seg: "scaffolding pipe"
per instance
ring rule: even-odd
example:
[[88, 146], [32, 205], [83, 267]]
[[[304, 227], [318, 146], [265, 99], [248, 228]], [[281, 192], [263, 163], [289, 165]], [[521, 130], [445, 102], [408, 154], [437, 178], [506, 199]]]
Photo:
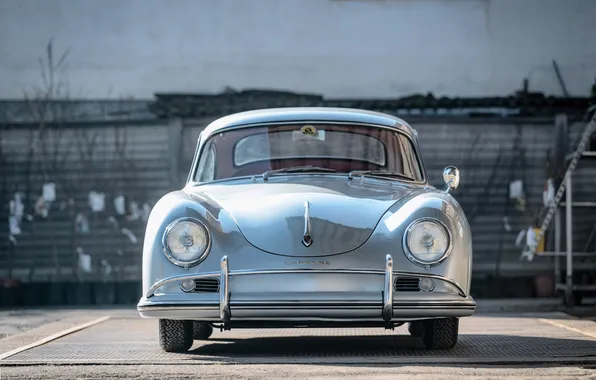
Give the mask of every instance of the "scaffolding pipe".
[[566, 296], [570, 297], [573, 289], [573, 257], [572, 242], [573, 238], [572, 233], [572, 186], [571, 175], [567, 175], [565, 180], [566, 184], [566, 254], [566, 290], [565, 292]]
[[555, 215], [555, 249], [556, 255], [554, 258], [555, 284], [558, 284], [562, 282], [561, 279], [560, 258], [558, 255], [561, 251], [561, 214], [558, 208]]

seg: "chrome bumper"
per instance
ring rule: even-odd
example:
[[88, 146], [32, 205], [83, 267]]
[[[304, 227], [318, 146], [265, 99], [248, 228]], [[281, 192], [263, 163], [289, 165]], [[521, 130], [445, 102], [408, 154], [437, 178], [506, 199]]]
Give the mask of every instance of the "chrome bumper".
[[[366, 270], [354, 269], [315, 269], [311, 268], [289, 269], [246, 270], [230, 271], [228, 256], [222, 257], [220, 271], [192, 275], [172, 276], [156, 282], [147, 292], [136, 307], [142, 316], [151, 318], [189, 319], [228, 323], [232, 322], [232, 309], [240, 315], [234, 316], [234, 320], [274, 320], [295, 321], [308, 320], [331, 321], [382, 321], [387, 324], [398, 321], [451, 316], [459, 317], [471, 315], [475, 311], [476, 305], [474, 301], [457, 282], [442, 276], [393, 270], [393, 260], [391, 255], [386, 255], [384, 270], [370, 269]], [[231, 303], [231, 296], [229, 278], [235, 276], [282, 274], [286, 273], [355, 274], [384, 275], [382, 298], [378, 301], [289, 301], [235, 300]], [[185, 300], [177, 302], [153, 301], [157, 290], [165, 285], [187, 279], [218, 278], [220, 279], [219, 303], [196, 302]], [[394, 276], [407, 277], [425, 277], [446, 282], [453, 286], [459, 293], [433, 299], [421, 300], [419, 292], [394, 302], [393, 280]]]

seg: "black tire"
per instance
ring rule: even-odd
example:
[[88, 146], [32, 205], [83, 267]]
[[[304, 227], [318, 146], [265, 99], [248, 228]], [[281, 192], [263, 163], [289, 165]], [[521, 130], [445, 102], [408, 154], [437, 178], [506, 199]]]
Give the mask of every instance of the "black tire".
[[194, 321], [193, 324], [193, 339], [198, 340], [206, 340], [211, 336], [213, 332], [213, 327], [208, 324], [207, 323]]
[[192, 321], [183, 321], [177, 320], [159, 319], [159, 343], [162, 349], [167, 352], [186, 352], [192, 347], [193, 341], [193, 326]]
[[458, 340], [459, 318], [442, 318], [440, 319], [433, 319], [424, 321], [423, 334], [422, 339], [426, 348], [433, 350], [451, 349], [455, 346]]
[[409, 323], [408, 328], [409, 333], [414, 337], [422, 337], [423, 333], [424, 325], [424, 321], [414, 321]]

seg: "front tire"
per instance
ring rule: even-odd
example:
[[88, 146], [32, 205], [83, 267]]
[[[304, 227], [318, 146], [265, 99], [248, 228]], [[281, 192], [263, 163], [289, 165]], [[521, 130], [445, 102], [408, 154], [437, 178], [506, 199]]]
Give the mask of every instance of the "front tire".
[[167, 352], [186, 352], [192, 347], [193, 341], [193, 325], [192, 321], [171, 320], [165, 319], [159, 319], [159, 343], [162, 349]]
[[414, 337], [422, 337], [424, 332], [424, 321], [414, 321], [409, 323], [408, 330], [410, 334]]
[[458, 340], [459, 318], [442, 318], [440, 319], [432, 319], [424, 321], [422, 340], [427, 349], [436, 350], [450, 349], [454, 347]]
[[195, 322], [197, 321], [193, 322], [193, 339], [198, 340], [206, 340], [211, 336], [213, 331], [213, 327], [206, 323], [202, 322]]

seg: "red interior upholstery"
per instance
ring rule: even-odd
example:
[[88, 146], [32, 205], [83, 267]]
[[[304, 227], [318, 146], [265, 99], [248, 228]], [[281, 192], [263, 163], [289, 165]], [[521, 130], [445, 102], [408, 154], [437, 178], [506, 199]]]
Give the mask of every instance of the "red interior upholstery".
[[260, 174], [268, 170], [276, 169], [293, 166], [298, 166], [309, 165], [329, 168], [334, 169], [338, 172], [348, 172], [352, 170], [374, 170], [380, 168], [372, 163], [351, 160], [329, 159], [303, 158], [298, 158], [294, 159], [277, 160], [270, 162], [261, 162], [248, 164], [235, 169], [235, 173], [231, 176], [239, 176]]

